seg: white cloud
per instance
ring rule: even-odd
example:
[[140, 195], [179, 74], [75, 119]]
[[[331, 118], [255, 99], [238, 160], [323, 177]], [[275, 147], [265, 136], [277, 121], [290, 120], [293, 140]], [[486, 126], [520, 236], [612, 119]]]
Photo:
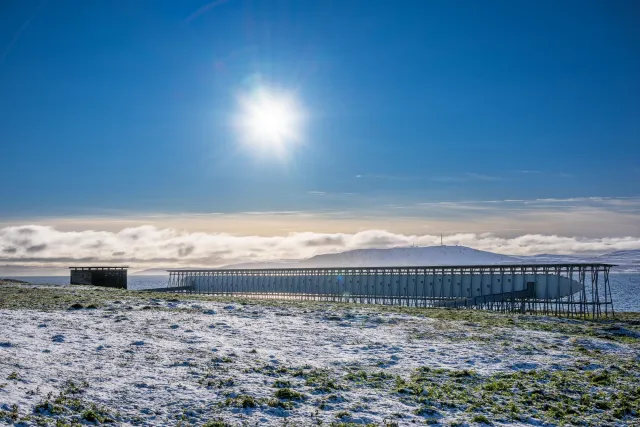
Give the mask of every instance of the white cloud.
[[[526, 234], [540, 235], [585, 236], [591, 238], [640, 236], [640, 197], [617, 198], [597, 197], [537, 199], [424, 201], [371, 197], [346, 193], [328, 193], [314, 197], [331, 200], [331, 209], [263, 211], [220, 213], [157, 213], [107, 212], [100, 215], [96, 213], [76, 216], [4, 219], [0, 217], [0, 228], [32, 224], [53, 227], [60, 231], [98, 230], [117, 233], [124, 229], [151, 225], [157, 229], [173, 229], [187, 232], [222, 233], [237, 235], [280, 236], [290, 233], [312, 231], [322, 233], [354, 233], [365, 230], [383, 229], [396, 234], [409, 235], [421, 234], [426, 228], [435, 234], [477, 233], [487, 231], [511, 238]], [[356, 208], [348, 203], [356, 199], [359, 204]]]
[[[299, 259], [321, 254], [361, 248], [383, 248], [415, 245], [423, 246], [440, 244], [440, 235], [411, 235], [373, 229], [352, 233], [331, 233], [297, 232], [279, 236], [246, 236], [221, 233], [180, 231], [170, 228], [159, 228], [148, 225], [126, 228], [116, 232], [108, 231], [62, 231], [50, 226], [35, 225], [0, 228], [0, 263], [7, 264], [60, 266], [93, 262], [129, 264], [133, 267], [154, 266], [205, 266], [210, 267], [246, 261], [263, 261], [279, 259]], [[565, 254], [597, 254], [620, 250], [640, 249], [640, 237], [592, 238], [531, 234], [513, 237], [501, 237], [493, 233], [459, 233], [444, 236], [444, 244], [469, 246], [478, 249], [513, 255], [528, 255], [542, 253]]]

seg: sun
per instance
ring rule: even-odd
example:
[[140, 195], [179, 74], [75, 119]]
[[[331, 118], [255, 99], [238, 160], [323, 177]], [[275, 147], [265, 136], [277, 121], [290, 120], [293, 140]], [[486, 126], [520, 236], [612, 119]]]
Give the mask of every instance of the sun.
[[294, 94], [265, 87], [260, 87], [248, 93], [242, 94], [239, 98], [240, 110], [235, 123], [239, 129], [242, 140], [253, 149], [260, 149], [280, 154], [284, 154], [294, 145], [301, 142], [303, 114], [302, 109]]

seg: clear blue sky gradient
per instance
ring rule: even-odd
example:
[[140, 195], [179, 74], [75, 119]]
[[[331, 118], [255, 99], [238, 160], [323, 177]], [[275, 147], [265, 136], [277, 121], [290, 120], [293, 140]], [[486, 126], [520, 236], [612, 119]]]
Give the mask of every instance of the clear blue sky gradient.
[[[331, 206], [332, 199], [307, 193], [313, 191], [412, 201], [520, 199], [548, 197], [639, 196], [640, 175], [640, 1], [271, 1], [231, 0], [224, 2], [156, 0], [142, 1], [23, 0], [1, 2], [0, 19], [0, 217], [110, 209], [146, 212], [300, 210]], [[257, 77], [274, 86], [297, 92], [308, 113], [304, 144], [296, 148], [288, 161], [254, 156], [241, 146], [229, 120], [236, 107], [236, 94]]]

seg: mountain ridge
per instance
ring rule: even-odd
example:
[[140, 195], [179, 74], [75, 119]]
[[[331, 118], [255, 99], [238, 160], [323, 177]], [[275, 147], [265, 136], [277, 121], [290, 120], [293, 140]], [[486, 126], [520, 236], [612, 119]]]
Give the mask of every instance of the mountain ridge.
[[[640, 250], [630, 250], [618, 251], [594, 256], [541, 254], [526, 256], [508, 255], [475, 249], [463, 246], [450, 246], [442, 245], [437, 246], [357, 249], [337, 253], [321, 254], [303, 260], [278, 260], [258, 262], [249, 262], [225, 265], [217, 268], [242, 269], [277, 268], [370, 267], [436, 266], [467, 265], [487, 265], [536, 263], [543, 264], [581, 262], [607, 263], [619, 265], [621, 270], [640, 269]], [[166, 274], [166, 269], [154, 268], [131, 273], [135, 275], [156, 274]], [[175, 268], [189, 270], [187, 267]]]

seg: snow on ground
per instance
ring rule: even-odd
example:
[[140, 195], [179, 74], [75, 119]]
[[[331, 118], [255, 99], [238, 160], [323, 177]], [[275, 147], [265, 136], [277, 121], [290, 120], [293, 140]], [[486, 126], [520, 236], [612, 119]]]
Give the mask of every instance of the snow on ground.
[[[490, 328], [468, 322], [424, 318], [407, 314], [378, 312], [367, 307], [346, 308], [327, 304], [326, 308], [229, 304], [219, 302], [142, 299], [130, 301], [111, 301], [104, 308], [58, 311], [0, 310], [0, 382], [13, 378], [0, 386], [0, 409], [7, 411], [15, 404], [21, 414], [30, 413], [51, 392], [54, 397], [68, 382], [85, 383], [83, 399], [111, 409], [119, 424], [174, 425], [179, 420], [198, 425], [208, 420], [245, 421], [250, 425], [307, 425], [312, 420], [329, 423], [338, 417], [359, 423], [394, 421], [400, 425], [426, 422], [413, 403], [398, 397], [398, 393], [386, 388], [346, 387], [348, 374], [363, 371], [375, 376], [408, 378], [410, 373], [420, 367], [472, 370], [480, 374], [538, 369], [562, 370], [573, 361], [569, 354], [576, 339], [559, 333], [505, 328]], [[238, 399], [246, 395], [266, 403], [277, 391], [278, 372], [288, 372], [284, 386], [306, 395], [303, 400], [293, 402], [288, 409], [265, 403], [243, 408]], [[585, 343], [606, 352], [633, 354], [634, 348], [590, 337]], [[325, 385], [321, 388], [308, 379], [315, 374]], [[456, 417], [453, 412], [443, 417]]]

